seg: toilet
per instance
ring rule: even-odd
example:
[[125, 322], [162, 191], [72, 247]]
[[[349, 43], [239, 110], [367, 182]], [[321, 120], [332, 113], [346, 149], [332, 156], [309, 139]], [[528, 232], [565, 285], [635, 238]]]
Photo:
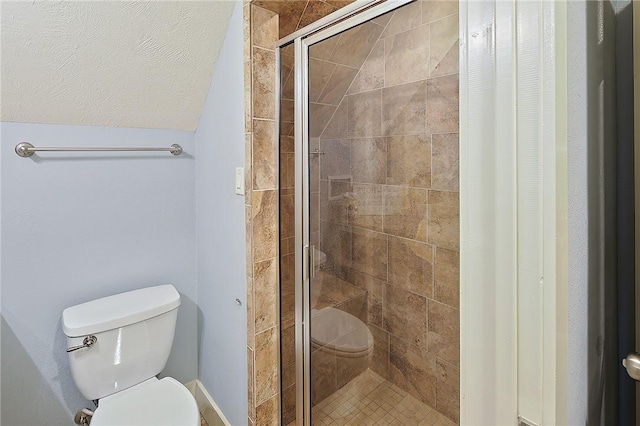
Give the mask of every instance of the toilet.
[[325, 307], [319, 310], [312, 309], [311, 322], [311, 336], [312, 350], [320, 350], [326, 353], [334, 355], [340, 358], [351, 358], [356, 364], [359, 358], [366, 367], [368, 363], [367, 359], [373, 350], [374, 340], [371, 332], [365, 323], [358, 318], [345, 311], [332, 307]]
[[322, 291], [323, 280], [325, 276], [323, 272], [326, 254], [314, 247], [316, 263], [316, 275], [313, 279], [310, 301], [311, 305], [311, 339], [312, 351], [321, 351], [327, 354], [336, 356], [338, 361], [348, 361], [352, 366], [352, 372], [355, 376], [367, 368], [369, 357], [373, 350], [374, 344], [374, 338], [367, 325], [357, 317], [347, 312], [331, 306], [326, 306], [317, 310], [318, 299]]
[[173, 378], [167, 377], [160, 379], [156, 377], [164, 368], [171, 350], [180, 300], [180, 295], [172, 285], [160, 285], [119, 294], [91, 301], [65, 309], [62, 315], [62, 326], [67, 337], [69, 360], [73, 380], [83, 396], [90, 400], [98, 400], [98, 405], [91, 419], [91, 426], [140, 426], [144, 425], [167, 426], [200, 426], [200, 417], [196, 401], [186, 387]]
[[[311, 312], [310, 324], [311, 328], [311, 364], [314, 365], [316, 361], [322, 363], [328, 363], [329, 372], [324, 374], [335, 374], [337, 379], [331, 383], [322, 379], [323, 374], [312, 375], [311, 388], [312, 405], [316, 405], [345, 385], [355, 379], [369, 368], [373, 357], [374, 341], [373, 335], [366, 324], [357, 317], [334, 306], [327, 306], [320, 308], [313, 308]], [[330, 365], [334, 366], [332, 371]]]

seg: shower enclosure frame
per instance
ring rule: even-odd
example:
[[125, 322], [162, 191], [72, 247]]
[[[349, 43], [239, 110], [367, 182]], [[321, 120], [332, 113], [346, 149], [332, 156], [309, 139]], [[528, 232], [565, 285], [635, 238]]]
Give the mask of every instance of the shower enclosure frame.
[[[277, 44], [277, 52], [276, 65], [280, 64], [280, 56], [282, 48], [293, 43], [294, 49], [294, 106], [295, 198], [295, 335], [296, 363], [296, 423], [306, 426], [311, 426], [311, 367], [309, 353], [311, 345], [310, 314], [310, 289], [313, 264], [309, 230], [309, 141], [308, 122], [309, 116], [308, 55], [309, 47], [349, 29], [417, 0], [369, 0], [355, 2], [300, 30], [280, 40]], [[281, 136], [278, 128], [278, 141]], [[280, 67], [275, 68], [280, 72]]]

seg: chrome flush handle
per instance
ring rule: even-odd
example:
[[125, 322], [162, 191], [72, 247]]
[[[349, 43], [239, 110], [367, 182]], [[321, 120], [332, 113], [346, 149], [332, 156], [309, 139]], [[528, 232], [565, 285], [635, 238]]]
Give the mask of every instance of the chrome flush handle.
[[80, 349], [87, 348], [91, 348], [97, 341], [97, 337], [93, 335], [89, 335], [91, 336], [86, 336], [83, 340], [83, 344], [81, 345], [71, 347], [66, 350], [66, 352], [72, 352]]

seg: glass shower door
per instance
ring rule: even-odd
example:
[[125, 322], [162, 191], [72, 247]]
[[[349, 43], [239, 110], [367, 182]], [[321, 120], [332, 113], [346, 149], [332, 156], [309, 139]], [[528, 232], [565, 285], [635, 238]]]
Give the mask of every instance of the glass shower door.
[[[296, 159], [295, 206], [287, 204], [300, 224], [295, 227], [295, 245], [300, 247], [295, 264], [296, 325], [305, 331], [296, 334], [296, 367], [299, 373], [295, 382], [297, 424], [421, 424], [425, 422], [451, 424], [459, 422], [458, 175], [458, 29], [457, 2], [412, 1], [398, 7], [398, 3], [386, 2], [321, 32], [295, 40], [292, 58], [280, 59], [295, 63], [298, 80], [286, 89], [295, 94], [295, 150], [291, 155]], [[291, 416], [291, 407], [283, 390], [283, 409]], [[283, 355], [289, 338], [283, 334]]]
[[[308, 229], [313, 271], [309, 287], [311, 420], [316, 425], [333, 418], [357, 420], [368, 413], [366, 406], [357, 409], [359, 398], [353, 398], [353, 393], [362, 392], [362, 386], [374, 387], [383, 379], [368, 369], [373, 359], [374, 336], [369, 327], [367, 277], [360, 270], [364, 256], [378, 264], [379, 274], [386, 266], [386, 259], [381, 258], [383, 252], [369, 251], [363, 238], [369, 237], [369, 231], [382, 223], [381, 185], [386, 178], [383, 162], [377, 160], [386, 154], [375, 149], [385, 144], [380, 139], [380, 113], [381, 89], [369, 90], [363, 76], [355, 80], [368, 57], [371, 64], [381, 57], [384, 42], [379, 40], [384, 29], [383, 25], [368, 21], [310, 46], [308, 50], [308, 126], [309, 220]], [[349, 129], [349, 100], [356, 107], [358, 100], [365, 100], [357, 119], [352, 122], [357, 128]], [[354, 268], [354, 240], [358, 251]], [[342, 407], [343, 413], [334, 411], [335, 406]], [[370, 160], [362, 156], [367, 150]], [[377, 100], [378, 108], [373, 105]]]

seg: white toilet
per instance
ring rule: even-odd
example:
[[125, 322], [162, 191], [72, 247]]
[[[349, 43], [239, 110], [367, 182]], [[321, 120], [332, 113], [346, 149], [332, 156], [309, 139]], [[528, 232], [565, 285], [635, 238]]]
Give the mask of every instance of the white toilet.
[[330, 307], [325, 307], [319, 310], [312, 310], [311, 321], [311, 341], [313, 350], [320, 350], [335, 355], [339, 358], [350, 358], [357, 362], [359, 358], [365, 367], [368, 363], [368, 356], [372, 353], [374, 345], [374, 339], [372, 334], [367, 325], [358, 318], [346, 312], [336, 308]]
[[354, 364], [361, 366], [354, 371], [365, 369], [368, 364], [368, 358], [372, 353], [374, 345], [374, 338], [367, 325], [358, 318], [345, 311], [329, 306], [317, 309], [318, 299], [322, 292], [323, 281], [325, 276], [322, 270], [326, 261], [326, 254], [314, 247], [315, 252], [316, 276], [313, 278], [310, 301], [312, 309], [311, 316], [311, 336], [312, 350], [319, 350], [336, 356], [340, 359], [351, 359]]
[[144, 425], [167, 426], [200, 426], [200, 417], [194, 397], [181, 383], [170, 377], [159, 379], [155, 378], [165, 367], [173, 342], [178, 308], [180, 304], [180, 295], [172, 285], [162, 285], [119, 294], [95, 300], [65, 309], [62, 316], [63, 330], [67, 336], [70, 367], [75, 384], [86, 399], [98, 400], [98, 406], [91, 420], [91, 426], [139, 426]]

